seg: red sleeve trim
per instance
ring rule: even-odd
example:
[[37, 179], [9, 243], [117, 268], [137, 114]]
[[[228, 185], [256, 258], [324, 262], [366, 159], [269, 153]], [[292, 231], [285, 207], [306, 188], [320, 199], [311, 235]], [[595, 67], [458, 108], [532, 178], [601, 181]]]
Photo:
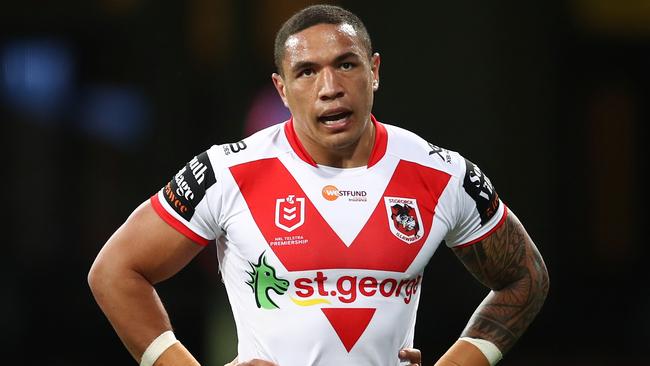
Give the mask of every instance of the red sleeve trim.
[[158, 194], [157, 193], [152, 196], [150, 200], [155, 212], [168, 224], [176, 230], [191, 240], [198, 244], [202, 246], [208, 246], [209, 240], [202, 237], [194, 232], [190, 229], [183, 223], [177, 219], [164, 209], [158, 198]]
[[489, 231], [483, 235], [467, 243], [466, 243], [452, 247], [455, 248], [461, 248], [469, 246], [483, 240], [489, 236], [495, 231], [503, 225], [508, 214], [508, 210], [506, 205], [502, 203], [504, 206], [504, 212], [499, 222]]

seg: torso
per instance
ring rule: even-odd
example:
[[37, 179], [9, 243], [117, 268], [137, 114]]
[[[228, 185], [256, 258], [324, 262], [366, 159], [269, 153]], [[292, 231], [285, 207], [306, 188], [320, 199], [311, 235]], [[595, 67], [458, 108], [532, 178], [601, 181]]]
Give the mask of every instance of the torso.
[[[298, 151], [282, 124], [262, 131], [238, 143], [213, 146], [202, 159], [209, 157], [209, 168], [214, 171], [214, 180], [199, 201], [185, 200], [197, 210], [188, 220], [181, 219], [178, 210], [174, 211], [164, 190], [157, 196], [161, 206], [195, 234], [204, 239], [217, 239], [220, 266], [237, 326], [240, 359], [262, 358], [283, 366], [300, 365], [399, 365], [397, 354], [400, 348], [412, 346], [416, 314], [424, 268], [439, 245], [457, 225], [459, 196], [466, 167], [462, 156], [446, 150], [436, 151], [434, 146], [407, 131], [388, 125], [380, 125], [385, 138], [383, 151], [375, 151], [368, 167], [341, 169], [317, 166], [305, 159], [304, 152]], [[201, 191], [201, 185], [194, 184], [194, 193]]]

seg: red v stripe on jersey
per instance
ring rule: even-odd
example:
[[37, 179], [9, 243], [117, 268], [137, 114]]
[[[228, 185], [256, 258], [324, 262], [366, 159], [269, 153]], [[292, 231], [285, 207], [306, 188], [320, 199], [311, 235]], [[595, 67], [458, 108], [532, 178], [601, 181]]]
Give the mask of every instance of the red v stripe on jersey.
[[323, 312], [339, 337], [347, 351], [350, 352], [367, 327], [375, 312], [376, 308], [320, 308]]
[[[411, 162], [403, 161], [399, 162], [382, 196], [416, 199], [424, 227], [424, 236], [413, 243], [406, 243], [395, 236], [390, 229], [384, 198], [380, 199], [369, 219], [348, 248], [324, 219], [286, 168], [277, 158], [269, 158], [233, 166], [230, 170], [240, 190], [258, 227], [268, 244], [286, 236], [300, 236], [309, 241], [305, 244], [287, 245], [269, 245], [288, 271], [349, 268], [403, 272], [410, 266], [424, 244], [430, 232], [433, 218], [438, 199], [451, 177], [446, 173]], [[278, 227], [275, 220], [276, 210], [276, 200], [285, 198], [292, 194], [296, 199], [304, 197], [304, 223], [290, 232]]]

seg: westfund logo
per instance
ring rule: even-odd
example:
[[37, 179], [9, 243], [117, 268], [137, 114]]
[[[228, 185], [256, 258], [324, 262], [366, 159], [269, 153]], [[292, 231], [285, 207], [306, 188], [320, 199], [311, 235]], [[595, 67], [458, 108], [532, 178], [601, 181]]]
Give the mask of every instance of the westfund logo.
[[199, 155], [194, 157], [190, 162], [185, 165], [163, 189], [165, 199], [176, 212], [187, 221], [191, 219], [198, 204], [203, 198], [207, 189], [211, 187], [216, 181], [213, 170], [206, 151]]
[[335, 186], [331, 185], [327, 185], [322, 188], [322, 195], [326, 200], [331, 201], [337, 200], [340, 197], [345, 197], [349, 201], [358, 201], [363, 202], [367, 201], [367, 192], [364, 190], [340, 190]]

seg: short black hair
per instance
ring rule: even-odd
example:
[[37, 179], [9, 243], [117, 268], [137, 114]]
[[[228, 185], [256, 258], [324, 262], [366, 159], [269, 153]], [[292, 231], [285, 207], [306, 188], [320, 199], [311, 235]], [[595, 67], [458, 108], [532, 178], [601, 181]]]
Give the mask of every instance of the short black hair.
[[297, 33], [312, 26], [320, 24], [332, 24], [337, 25], [346, 23], [351, 25], [357, 33], [362, 45], [366, 50], [370, 59], [372, 55], [372, 46], [369, 34], [364, 24], [356, 15], [349, 11], [338, 6], [324, 4], [308, 6], [297, 12], [285, 22], [279, 30], [276, 35], [274, 46], [274, 61], [279, 73], [283, 75], [282, 62], [284, 56], [286, 40], [292, 35]]

